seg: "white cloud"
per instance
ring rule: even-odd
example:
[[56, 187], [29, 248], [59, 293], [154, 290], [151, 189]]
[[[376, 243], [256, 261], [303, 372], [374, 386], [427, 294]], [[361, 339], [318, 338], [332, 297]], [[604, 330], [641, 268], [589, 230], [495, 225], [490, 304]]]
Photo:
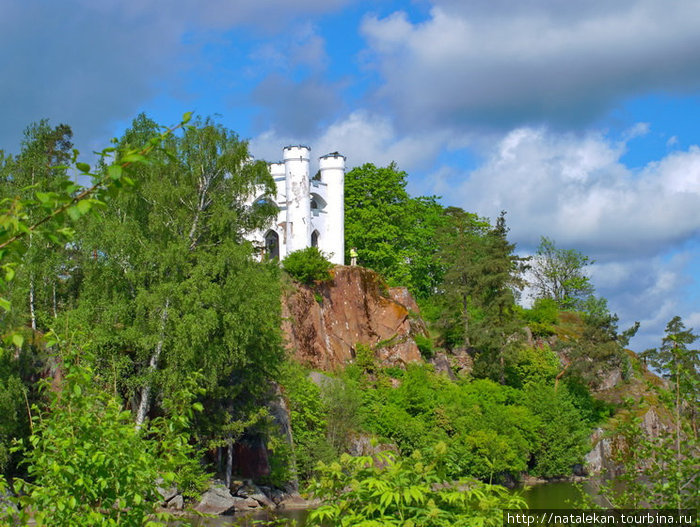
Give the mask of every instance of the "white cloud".
[[494, 218], [502, 208], [507, 210], [512, 231], [515, 238], [531, 246], [535, 246], [540, 235], [546, 235], [566, 244], [597, 253], [598, 258], [618, 257], [622, 254], [639, 255], [655, 254], [685, 240], [698, 236], [700, 229], [700, 149], [694, 146], [685, 151], [676, 151], [636, 172], [631, 171], [619, 160], [625, 151], [625, 144], [612, 142], [599, 134], [591, 133], [581, 136], [573, 134], [555, 134], [544, 129], [521, 128], [508, 133], [488, 155], [483, 165], [469, 175], [458, 190], [463, 207]]
[[657, 345], [666, 323], [676, 314], [695, 321], [698, 309], [692, 305], [692, 291], [700, 292], [700, 284], [695, 278], [700, 268], [700, 148], [693, 146], [684, 151], [675, 151], [637, 171], [630, 170], [621, 160], [626, 150], [625, 142], [612, 142], [599, 132], [580, 135], [554, 133], [543, 128], [519, 128], [509, 133], [487, 153], [483, 164], [464, 178], [451, 193], [444, 192], [450, 203], [492, 218], [503, 209], [507, 210], [511, 237], [524, 251], [533, 250], [542, 234], [551, 238], [562, 248], [575, 248], [598, 261], [588, 269], [597, 293], [609, 299], [611, 311], [619, 313], [622, 326], [627, 327], [637, 320], [643, 325], [631, 345], [638, 350]]
[[547, 0], [519, 2], [462, 2], [435, 0], [428, 20], [412, 23], [405, 12], [397, 12], [384, 18], [366, 17], [361, 29], [368, 42], [369, 51], [384, 81], [377, 94], [378, 100], [396, 110], [403, 125], [419, 128], [427, 126], [478, 126], [508, 128], [519, 125], [549, 122], [568, 125], [591, 121], [625, 97], [655, 91], [692, 89], [700, 85], [700, 36], [696, 22], [700, 16], [700, 4], [694, 0], [681, 0], [671, 3], [654, 0], [576, 3]]
[[319, 133], [302, 137], [279, 133], [275, 130], [269, 130], [251, 140], [251, 150], [256, 158], [274, 160], [279, 158], [282, 146], [303, 142], [312, 147], [315, 155], [319, 156], [329, 152], [339, 151], [348, 158], [348, 168], [369, 162], [382, 167], [395, 160], [401, 170], [411, 171], [422, 168], [433, 162], [446, 138], [444, 134], [437, 133], [421, 136], [399, 136], [392, 123], [388, 118], [363, 111], [356, 111], [338, 120]]

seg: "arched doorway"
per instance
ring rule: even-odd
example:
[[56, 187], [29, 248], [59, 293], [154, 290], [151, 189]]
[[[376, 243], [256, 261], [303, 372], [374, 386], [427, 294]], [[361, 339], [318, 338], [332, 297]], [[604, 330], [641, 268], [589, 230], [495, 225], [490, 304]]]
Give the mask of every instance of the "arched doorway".
[[265, 255], [268, 260], [279, 260], [279, 236], [277, 232], [273, 230], [267, 232], [264, 238], [265, 246]]
[[318, 230], [314, 230], [312, 234], [311, 235], [311, 246], [314, 247], [318, 247], [319, 239], [319, 235], [320, 237]]

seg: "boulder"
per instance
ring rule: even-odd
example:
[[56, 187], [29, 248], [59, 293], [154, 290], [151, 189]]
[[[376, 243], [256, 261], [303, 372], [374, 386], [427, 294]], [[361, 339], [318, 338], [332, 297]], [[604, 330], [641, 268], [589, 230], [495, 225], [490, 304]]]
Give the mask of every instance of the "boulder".
[[233, 514], [233, 512], [250, 510], [259, 507], [257, 500], [236, 496], [232, 496], [229, 490], [223, 485], [219, 483], [213, 483], [207, 491], [202, 496], [198, 504], [193, 510], [206, 514], [220, 515], [225, 514]]
[[447, 357], [446, 353], [436, 353], [434, 357], [430, 359], [430, 363], [434, 365], [436, 373], [439, 373], [445, 375], [452, 380], [456, 380], [457, 378], [452, 370], [450, 362]]
[[156, 480], [156, 490], [161, 497], [163, 502], [166, 503], [178, 494], [177, 488], [175, 486], [167, 487], [163, 486], [164, 481], [161, 477]]
[[601, 428], [597, 428], [591, 436], [591, 443], [594, 445], [591, 451], [584, 457], [586, 473], [593, 475], [600, 474], [607, 471], [614, 470], [615, 466], [611, 459], [613, 447], [613, 442], [610, 437], [605, 437], [605, 431]]
[[167, 502], [167, 507], [168, 509], [177, 510], [182, 510], [184, 507], [184, 499], [182, 495], [178, 494], [171, 499]]
[[253, 484], [248, 484], [238, 489], [236, 494], [238, 497], [253, 499], [262, 506], [273, 509], [277, 506], [260, 488]]

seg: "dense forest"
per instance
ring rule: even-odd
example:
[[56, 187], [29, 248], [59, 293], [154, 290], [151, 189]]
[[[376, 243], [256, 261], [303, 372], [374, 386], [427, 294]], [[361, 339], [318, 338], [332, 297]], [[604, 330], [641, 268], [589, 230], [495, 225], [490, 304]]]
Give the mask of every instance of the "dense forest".
[[[292, 287], [313, 287], [332, 278], [333, 268], [315, 248], [290, 255], [283, 263], [261, 259], [245, 235], [267, 225], [277, 212], [259, 195], [271, 196], [275, 186], [265, 162], [251, 160], [246, 142], [212, 120], [186, 117], [181, 125], [166, 131], [142, 114], [91, 166], [77, 160], [69, 125], [40, 122], [27, 127], [18, 154], [0, 152], [0, 191], [3, 201], [0, 228], [2, 350], [0, 354], [0, 488], [0, 520], [20, 525], [31, 515], [39, 525], [141, 525], [169, 520], [158, 508], [157, 482], [173, 485], [192, 503], [215, 475], [229, 485], [235, 477], [235, 444], [249, 437], [261, 438], [269, 455], [270, 473], [258, 483], [285, 490], [291, 481], [324, 500], [309, 521], [349, 526], [372, 520], [382, 525], [471, 525], [476, 517], [485, 525], [499, 525], [501, 509], [523, 505], [498, 485], [516, 482], [524, 475], [565, 478], [582, 469], [596, 427], [625, 439], [614, 453], [625, 492], [605, 491], [614, 506], [698, 507], [696, 410], [699, 386], [697, 336], [677, 317], [670, 321], [660, 347], [637, 356], [625, 348], [638, 326], [623, 330], [586, 275], [589, 257], [543, 237], [534, 257], [522, 258], [508, 239], [507, 213], [491, 219], [441, 204], [437, 196], [413, 197], [406, 192], [407, 175], [396, 166], [359, 165], [346, 175], [346, 247], [357, 249], [360, 265], [375, 271], [384, 286], [406, 286], [417, 302], [428, 331], [413, 336], [424, 360], [402, 368], [381, 364], [375, 347], [356, 343], [354, 361], [313, 381], [308, 366], [293, 360], [285, 350], [280, 299]], [[289, 441], [274, 419], [269, 404], [281, 396], [288, 408], [293, 441]], [[656, 437], [645, 434], [638, 424], [647, 407], [653, 406], [664, 426]], [[528, 281], [538, 297], [529, 309], [519, 305], [520, 294]], [[611, 392], [605, 381], [611, 377], [641, 389]], [[372, 445], [372, 455], [347, 456], [364, 439]], [[437, 367], [438, 358], [450, 364], [449, 374]]]

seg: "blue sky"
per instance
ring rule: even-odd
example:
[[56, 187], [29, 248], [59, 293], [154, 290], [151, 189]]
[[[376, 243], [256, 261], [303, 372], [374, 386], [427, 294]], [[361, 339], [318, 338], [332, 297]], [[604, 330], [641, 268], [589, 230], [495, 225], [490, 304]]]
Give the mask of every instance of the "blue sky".
[[435, 0], [429, 1], [261, 0], [4, 0], [0, 5], [0, 99], [3, 109], [0, 148], [16, 152], [23, 128], [42, 117], [72, 125], [77, 146], [87, 152], [103, 147], [142, 110], [162, 124], [174, 124], [186, 110], [212, 116], [250, 141], [252, 153], [259, 159], [278, 160], [284, 144], [307, 143], [318, 156], [335, 149], [347, 155], [349, 164], [397, 162], [408, 174], [411, 193], [441, 195], [442, 201], [492, 218], [506, 209], [512, 237], [522, 254], [532, 253], [541, 235], [550, 236], [562, 247], [578, 249], [597, 260], [590, 270], [594, 284], [626, 326], [639, 319], [643, 326], [631, 346], [638, 351], [658, 344], [667, 320], [677, 314], [700, 330], [700, 30], [700, 3], [695, 0], [588, 0], [582, 3], [559, 0]]

